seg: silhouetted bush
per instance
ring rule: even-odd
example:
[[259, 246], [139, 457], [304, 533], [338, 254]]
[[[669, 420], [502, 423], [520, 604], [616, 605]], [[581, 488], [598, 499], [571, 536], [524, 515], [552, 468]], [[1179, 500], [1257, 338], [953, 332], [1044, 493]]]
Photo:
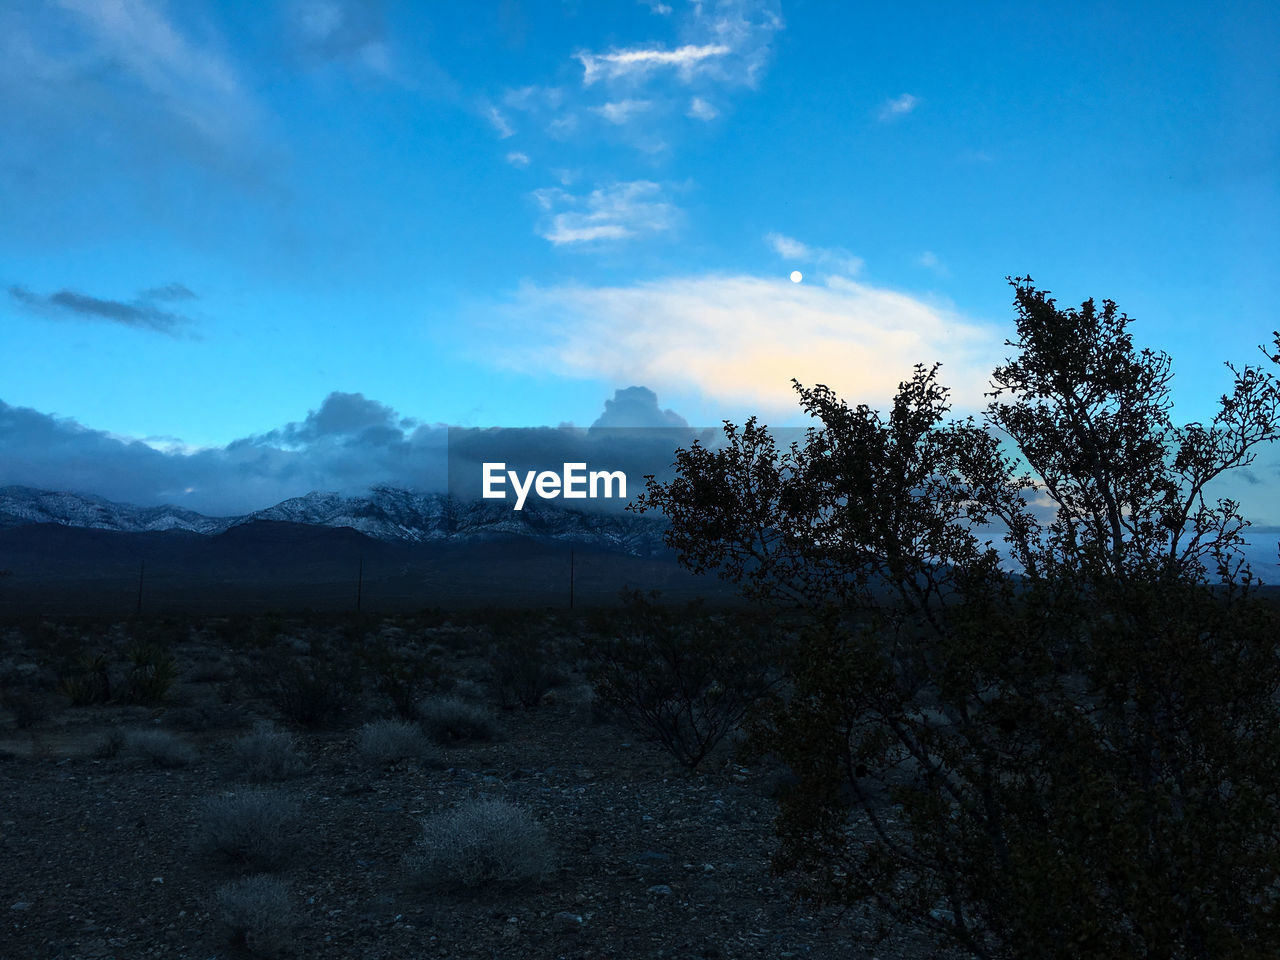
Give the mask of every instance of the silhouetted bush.
[[636, 591], [624, 592], [623, 610], [612, 616], [609, 631], [584, 643], [587, 672], [599, 705], [617, 712], [638, 734], [659, 742], [684, 766], [693, 770], [721, 740], [741, 722], [751, 708], [765, 697], [777, 676], [773, 660], [778, 653], [767, 632], [744, 617], [710, 616], [694, 603], [681, 610], [669, 610]]
[[1231, 368], [1235, 382], [1209, 424], [1172, 422], [1168, 356], [1135, 347], [1114, 302], [1063, 310], [1026, 279], [1015, 279], [1016, 355], [993, 372], [994, 394], [983, 421], [948, 419], [947, 392], [923, 365], [901, 386], [888, 415], [842, 402], [828, 387], [796, 388], [815, 426], [786, 451], [755, 421], [725, 427], [725, 445], [677, 451], [675, 480], [650, 483], [635, 507], [661, 509], [670, 522], [666, 540], [688, 567], [731, 578], [750, 596], [808, 614], [788, 697], [770, 710], [756, 741], [790, 765], [798, 781], [781, 799], [779, 867], [797, 870], [808, 894], [843, 904], [873, 902], [892, 917], [918, 924], [980, 958], [1260, 958], [1273, 956], [1280, 939], [1280, 666], [1275, 609], [1260, 601], [1238, 549], [1244, 524], [1235, 502], [1207, 498], [1215, 477], [1253, 461], [1257, 446], [1280, 436], [1280, 387], [1260, 367]]
[[496, 718], [488, 709], [452, 696], [429, 697], [418, 704], [418, 715], [424, 731], [435, 742], [442, 745], [480, 741], [485, 742], [493, 740], [499, 736], [500, 728]]
[[320, 656], [305, 656], [278, 654], [268, 660], [264, 673], [257, 680], [259, 689], [281, 712], [285, 718], [306, 728], [320, 728], [332, 725], [350, 709], [359, 692], [359, 674], [351, 660], [322, 652]]
[[416, 705], [423, 695], [429, 692], [445, 690], [452, 684], [441, 663], [416, 653], [412, 655], [395, 651], [389, 642], [382, 638], [366, 643], [362, 649], [362, 655], [376, 691], [385, 697], [400, 718], [409, 721], [417, 719]]
[[269, 875], [260, 874], [239, 879], [223, 885], [216, 890], [214, 915], [224, 939], [231, 945], [261, 956], [276, 955], [289, 945], [295, 922], [294, 914], [287, 887], [281, 880]]
[[109, 656], [101, 653], [93, 654], [85, 653], [80, 655], [72, 665], [63, 671], [60, 677], [61, 687], [73, 706], [85, 706], [109, 702], [112, 694]]
[[111, 728], [96, 739], [90, 751], [90, 755], [97, 759], [111, 759], [119, 756], [126, 744], [126, 735], [124, 731], [118, 728]]
[[433, 749], [420, 728], [413, 724], [397, 720], [381, 720], [365, 724], [360, 730], [357, 741], [357, 752], [367, 763], [383, 766], [404, 759], [424, 759], [432, 754]]
[[156, 704], [164, 699], [178, 676], [177, 665], [172, 655], [162, 647], [152, 644], [134, 644], [128, 651], [127, 655], [131, 665], [125, 683], [123, 697], [128, 702], [147, 704]]
[[236, 774], [243, 779], [254, 782], [280, 781], [299, 775], [305, 768], [305, 762], [292, 735], [264, 724], [232, 742], [232, 755]]
[[499, 702], [505, 710], [519, 705], [531, 709], [536, 707], [547, 693], [565, 681], [565, 673], [557, 661], [559, 652], [548, 638], [537, 633], [501, 636], [489, 649], [488, 660]]
[[123, 751], [125, 755], [139, 758], [161, 767], [174, 768], [188, 765], [195, 760], [196, 754], [192, 746], [170, 731], [159, 729], [128, 730], [123, 736]]
[[271, 870], [284, 865], [296, 847], [293, 830], [298, 814], [298, 803], [282, 793], [266, 789], [245, 789], [207, 798], [199, 808], [196, 825], [196, 846], [208, 855], [246, 869], [257, 870]]
[[553, 868], [553, 851], [544, 827], [522, 808], [500, 799], [475, 799], [464, 802], [454, 809], [422, 819], [422, 835], [405, 857], [406, 870], [412, 882], [421, 888], [437, 891], [473, 890], [487, 886], [514, 886], [543, 879]]
[[0, 692], [0, 705], [12, 714], [17, 729], [28, 729], [47, 717], [48, 711], [42, 698], [36, 693], [30, 690], [10, 687]]

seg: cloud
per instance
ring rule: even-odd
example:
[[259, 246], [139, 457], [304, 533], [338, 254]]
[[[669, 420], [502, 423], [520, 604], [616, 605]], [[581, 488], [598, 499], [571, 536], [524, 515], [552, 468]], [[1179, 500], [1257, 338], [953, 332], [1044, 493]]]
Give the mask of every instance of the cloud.
[[662, 77], [673, 77], [685, 85], [697, 82], [755, 86], [769, 56], [773, 34], [784, 27], [776, 0], [717, 0], [692, 3], [680, 26], [682, 44], [672, 47], [648, 44], [617, 48], [604, 52], [580, 51], [574, 55], [583, 68], [582, 85], [589, 88], [599, 82], [636, 84]]
[[669, 5], [658, 0], [638, 0], [654, 14], [664, 16], [669, 15], [673, 12], [673, 8]]
[[61, 319], [69, 318], [116, 323], [121, 325], [173, 335], [191, 322], [189, 318], [177, 312], [160, 308], [155, 302], [192, 299], [197, 296], [183, 285], [175, 283], [143, 292], [134, 300], [130, 302], [101, 298], [64, 289], [47, 296], [38, 295], [21, 286], [11, 286], [8, 291], [11, 298], [32, 312]]
[[687, 421], [671, 409], [661, 410], [655, 392], [644, 386], [634, 386], [616, 390], [613, 399], [605, 401], [605, 410], [593, 424], [591, 428], [688, 427]]
[[336, 437], [345, 440], [370, 441], [376, 443], [389, 442], [401, 437], [403, 429], [416, 425], [416, 421], [401, 419], [390, 407], [364, 397], [362, 393], [333, 392], [327, 396], [318, 410], [309, 412], [304, 421], [292, 423], [255, 439], [259, 441], [265, 440], [291, 448], [302, 447]]
[[911, 113], [920, 103], [920, 99], [909, 93], [904, 93], [897, 97], [888, 100], [879, 108], [878, 117], [881, 121], [888, 121]]
[[690, 99], [688, 110], [686, 115], [692, 118], [707, 121], [711, 120], [719, 115], [719, 111], [711, 104], [706, 100], [701, 97], [695, 96]]
[[575, 196], [559, 188], [545, 188], [534, 193], [534, 198], [546, 215], [541, 235], [556, 246], [604, 240], [618, 240], [670, 230], [678, 219], [678, 209], [666, 199], [661, 185], [650, 181], [614, 182], [596, 189], [586, 196]]
[[511, 151], [506, 156], [506, 161], [514, 167], [523, 168], [527, 167], [530, 162], [530, 158], [524, 153], [517, 151]]
[[195, 293], [181, 283], [173, 282], [161, 286], [147, 289], [140, 294], [140, 298], [149, 300], [172, 301], [199, 299]]
[[560, 106], [565, 96], [562, 88], [536, 85], [529, 85], [518, 88], [511, 88], [504, 93], [502, 100], [504, 105], [511, 109], [532, 113], [547, 110], [554, 110]]
[[27, 408], [0, 403], [0, 484], [23, 484], [47, 489], [79, 491], [140, 505], [172, 503], [214, 515], [231, 515], [252, 511], [313, 490], [358, 492], [380, 482], [420, 489], [445, 489], [445, 428], [408, 425], [383, 407], [356, 395], [335, 394], [304, 421], [220, 447], [192, 451], [172, 441], [168, 453], [139, 440], [117, 436]]
[[796, 404], [790, 381], [794, 377], [807, 384], [825, 383], [851, 401], [883, 406], [916, 363], [944, 362], [942, 380], [955, 388], [957, 401], [978, 408], [1003, 337], [949, 309], [888, 289], [834, 277], [826, 286], [738, 275], [701, 275], [611, 287], [564, 286], [523, 288], [506, 310], [508, 348], [498, 359], [508, 367], [572, 376], [644, 383], [663, 392], [698, 393], [721, 404], [745, 405], [768, 413], [795, 414]]
[[949, 276], [950, 272], [946, 266], [942, 263], [934, 252], [926, 250], [919, 257], [917, 261], [919, 265], [931, 270], [941, 277]]
[[483, 114], [498, 134], [499, 138], [505, 139], [514, 135], [515, 131], [507, 119], [495, 105], [487, 104], [482, 109]]
[[[359, 393], [332, 393], [303, 419], [217, 447], [193, 450], [172, 437], [137, 440], [86, 427], [74, 420], [0, 402], [0, 486], [14, 484], [91, 494], [143, 506], [173, 504], [216, 516], [242, 515], [315, 490], [357, 495], [380, 483], [425, 492], [478, 493], [479, 463], [503, 461], [524, 469], [560, 469], [564, 462], [588, 462], [593, 468], [624, 469], [636, 484], [645, 473], [665, 473], [676, 447], [698, 437], [714, 441], [711, 433], [696, 434], [675, 412], [660, 409], [654, 392], [640, 386], [617, 390], [593, 428], [529, 428], [466, 430], [419, 422]], [[601, 508], [622, 509], [622, 501], [597, 503]]]
[[360, 64], [377, 73], [390, 73], [390, 56], [386, 41], [385, 5], [377, 0], [299, 0], [292, 5], [292, 23], [301, 43], [308, 52], [325, 60], [343, 60]]
[[602, 79], [614, 79], [646, 74], [658, 68], [673, 68], [681, 79], [687, 82], [696, 74], [699, 65], [708, 58], [722, 57], [730, 53], [732, 48], [724, 44], [709, 44], [697, 45], [689, 44], [672, 50], [665, 50], [658, 48], [639, 48], [625, 49], [603, 54], [579, 53], [575, 55], [583, 67], [583, 86], [589, 86]]
[[123, 70], [169, 111], [170, 116], [208, 141], [227, 148], [242, 134], [255, 108], [231, 63], [214, 51], [213, 46], [203, 47], [185, 37], [157, 6], [144, 0], [58, 0], [57, 6], [74, 14], [87, 30], [110, 66]]
[[626, 99], [619, 101], [606, 103], [600, 106], [591, 108], [593, 112], [597, 113], [609, 122], [618, 125], [625, 124], [637, 115], [648, 111], [653, 105], [651, 101], [643, 100]]
[[836, 272], [849, 276], [858, 275], [864, 264], [863, 260], [842, 248], [830, 248], [814, 247], [793, 238], [777, 233], [765, 234], [765, 240], [780, 257], [793, 262], [815, 264], [827, 267]]

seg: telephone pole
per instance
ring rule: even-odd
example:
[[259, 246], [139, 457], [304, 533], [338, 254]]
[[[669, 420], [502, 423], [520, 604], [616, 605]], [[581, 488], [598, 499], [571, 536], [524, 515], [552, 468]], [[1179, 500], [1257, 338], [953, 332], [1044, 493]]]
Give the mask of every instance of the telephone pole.
[[363, 557], [361, 556], [359, 560], [358, 577], [356, 603], [356, 613], [361, 612], [362, 606], [362, 592], [363, 570]]

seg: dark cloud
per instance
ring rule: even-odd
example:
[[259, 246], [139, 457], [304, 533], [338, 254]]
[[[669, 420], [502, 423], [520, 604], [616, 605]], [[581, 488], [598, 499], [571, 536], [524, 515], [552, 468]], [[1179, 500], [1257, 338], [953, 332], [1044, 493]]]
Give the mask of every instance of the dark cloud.
[[187, 287], [180, 283], [173, 282], [144, 291], [141, 295], [143, 299], [163, 301], [173, 301], [195, 299], [199, 299], [197, 295]]
[[182, 284], [170, 284], [163, 287], [143, 292], [134, 301], [126, 302], [98, 297], [64, 289], [47, 296], [38, 295], [22, 286], [10, 286], [8, 291], [11, 298], [30, 310], [41, 314], [64, 318], [71, 317], [94, 321], [105, 321], [172, 335], [191, 322], [185, 315], [156, 306], [156, 300], [192, 299], [197, 296]]
[[[357, 495], [380, 483], [426, 492], [451, 491], [461, 496], [478, 496], [484, 462], [503, 462], [518, 471], [560, 470], [566, 462], [585, 462], [590, 470], [622, 470], [628, 475], [628, 498], [639, 492], [645, 473], [667, 474], [675, 449], [698, 437], [707, 443], [715, 431], [695, 432], [671, 411], [659, 411], [654, 395], [643, 387], [619, 391], [613, 401], [616, 418], [659, 420], [661, 425], [498, 429], [456, 429], [419, 422], [361, 394], [334, 392], [304, 418], [263, 434], [241, 438], [221, 447], [187, 451], [170, 438], [152, 438], [163, 450], [142, 441], [123, 439], [66, 419], [0, 402], [0, 486], [14, 484], [100, 495], [112, 500], [143, 505], [175, 504], [213, 516], [244, 514], [314, 490]], [[624, 501], [574, 502], [575, 506], [621, 509]]]
[[[605, 401], [605, 412], [587, 429], [566, 425], [556, 428], [530, 428], [475, 430], [453, 428], [449, 432], [449, 475], [451, 491], [463, 498], [479, 497], [484, 462], [502, 462], [522, 475], [531, 470], [561, 472], [565, 463], [586, 463], [586, 471], [623, 471], [628, 479], [627, 500], [642, 491], [645, 476], [671, 477], [675, 450], [696, 440], [715, 445], [719, 431], [693, 429], [674, 411], [661, 409], [655, 392], [641, 385], [616, 390], [613, 399]], [[625, 501], [602, 500], [574, 502], [579, 509], [617, 510], [625, 507]]]
[[663, 410], [659, 407], [656, 394], [645, 386], [632, 386], [624, 389], [616, 389], [613, 400], [605, 400], [605, 410], [593, 424], [593, 428], [624, 427], [687, 427], [688, 423], [671, 409]]
[[0, 402], [0, 483], [95, 494], [114, 500], [142, 505], [174, 504], [212, 515], [243, 514], [313, 490], [359, 493], [380, 482], [422, 491], [445, 490], [445, 427], [420, 427], [408, 431], [396, 424], [366, 425], [359, 431], [306, 435], [306, 421], [264, 435], [239, 439], [223, 447], [190, 451], [158, 450], [140, 441], [125, 440], [66, 419]]
[[417, 421], [401, 417], [391, 408], [376, 401], [367, 399], [360, 393], [347, 393], [335, 391], [326, 397], [318, 410], [310, 411], [304, 421], [290, 423], [258, 438], [259, 442], [275, 442], [294, 447], [329, 441], [352, 441], [382, 446], [392, 445], [404, 439], [406, 430], [417, 426]]

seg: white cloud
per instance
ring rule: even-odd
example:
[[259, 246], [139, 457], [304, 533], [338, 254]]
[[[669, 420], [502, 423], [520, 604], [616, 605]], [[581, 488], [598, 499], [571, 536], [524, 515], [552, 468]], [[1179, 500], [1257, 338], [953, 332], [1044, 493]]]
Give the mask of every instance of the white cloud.
[[658, 0], [640, 0], [640, 2], [648, 8], [653, 14], [665, 16], [671, 14], [673, 8], [669, 5]]
[[878, 113], [878, 118], [882, 121], [887, 121], [910, 113], [920, 104], [920, 99], [909, 93], [904, 93], [897, 97], [887, 100], [881, 107]]
[[934, 252], [926, 250], [919, 257], [917, 261], [919, 265], [931, 270], [941, 277], [949, 276], [950, 272], [947, 267], [943, 264]]
[[779, 256], [790, 261], [814, 264], [827, 267], [836, 272], [848, 276], [853, 276], [860, 272], [864, 264], [861, 258], [842, 248], [830, 248], [814, 247], [791, 237], [776, 233], [768, 233], [764, 239]]
[[522, 289], [510, 309], [509, 352], [500, 358], [507, 366], [617, 382], [643, 383], [660, 392], [686, 393], [693, 390], [720, 404], [745, 405], [766, 414], [795, 414], [796, 406], [791, 377], [808, 385], [826, 383], [851, 403], [862, 402], [883, 407], [916, 363], [944, 362], [941, 380], [953, 388], [957, 408], [978, 409], [1001, 338], [993, 331], [947, 309], [892, 290], [835, 278], [825, 286], [740, 275], [674, 277], [621, 287], [566, 286]]
[[485, 117], [493, 127], [500, 138], [505, 139], [510, 137], [516, 133], [506, 118], [496, 106], [489, 104], [482, 109]]
[[572, 135], [578, 128], [578, 116], [573, 113], [566, 113], [552, 119], [547, 126], [547, 134], [554, 139], [565, 139]]
[[672, 71], [681, 83], [689, 84], [696, 80], [731, 85], [755, 86], [769, 57], [773, 34], [784, 27], [777, 0], [698, 0], [690, 5], [679, 26], [680, 44], [672, 48], [644, 45], [615, 49], [605, 53], [582, 51], [574, 55], [583, 66], [583, 85], [589, 87], [600, 81], [640, 82]]
[[608, 102], [598, 107], [590, 108], [612, 124], [619, 125], [625, 124], [634, 117], [649, 110], [653, 104], [647, 100], [625, 99], [620, 101]]
[[547, 216], [540, 234], [556, 246], [602, 240], [618, 240], [671, 229], [678, 217], [678, 209], [666, 199], [662, 187], [651, 181], [614, 182], [596, 189], [586, 196], [575, 196], [559, 188], [547, 188], [535, 192], [533, 197]]
[[553, 110], [559, 107], [563, 100], [563, 92], [560, 88], [536, 85], [509, 89], [503, 96], [503, 104], [512, 109], [528, 112], [535, 112], [548, 109]]
[[719, 115], [719, 111], [711, 104], [706, 100], [701, 97], [695, 96], [690, 99], [687, 115], [692, 118], [707, 121], [711, 120]]
[[506, 154], [506, 161], [513, 166], [520, 168], [524, 168], [528, 166], [530, 162], [529, 157], [523, 153], [518, 151], [514, 151]]
[[694, 76], [702, 62], [710, 58], [723, 57], [731, 52], [731, 48], [724, 44], [688, 44], [672, 50], [665, 50], [657, 48], [632, 48], [601, 54], [582, 52], [575, 55], [584, 68], [583, 84], [588, 87], [600, 79], [610, 79], [645, 74], [659, 67], [674, 67], [682, 79], [687, 81]]

